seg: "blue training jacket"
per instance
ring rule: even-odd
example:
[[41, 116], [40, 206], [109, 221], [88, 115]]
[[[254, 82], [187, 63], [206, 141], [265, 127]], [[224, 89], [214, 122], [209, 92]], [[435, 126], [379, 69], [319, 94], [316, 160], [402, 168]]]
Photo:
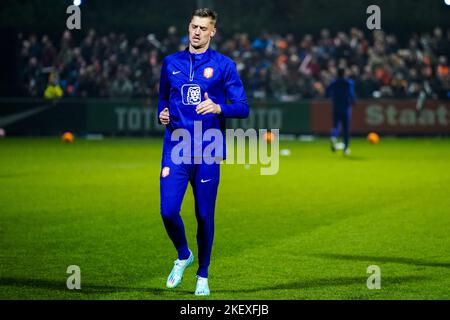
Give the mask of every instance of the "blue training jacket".
[[[168, 106], [170, 117], [170, 121], [165, 131], [163, 150], [163, 155], [170, 154], [174, 145], [178, 144], [178, 141], [171, 141], [171, 133], [178, 128], [183, 128], [189, 131], [193, 141], [194, 137], [194, 121], [201, 121], [203, 134], [207, 129], [214, 128], [225, 132], [225, 118], [247, 118], [249, 113], [249, 107], [243, 85], [236, 68], [234, 61], [228, 57], [210, 48], [202, 54], [191, 54], [188, 49], [168, 56], [163, 60], [160, 82], [158, 109], [158, 122], [160, 112]], [[204, 100], [205, 91], [210, 99], [221, 106], [222, 113], [219, 115], [215, 114], [199, 115], [195, 110], [197, 105]], [[223, 134], [223, 156], [225, 159], [225, 134]], [[205, 142], [202, 145], [202, 149], [211, 142]]]
[[326, 96], [332, 99], [333, 106], [333, 110], [337, 112], [346, 112], [348, 108], [350, 108], [355, 102], [355, 98], [354, 83], [351, 79], [341, 78], [337, 78], [329, 84], [326, 90]]

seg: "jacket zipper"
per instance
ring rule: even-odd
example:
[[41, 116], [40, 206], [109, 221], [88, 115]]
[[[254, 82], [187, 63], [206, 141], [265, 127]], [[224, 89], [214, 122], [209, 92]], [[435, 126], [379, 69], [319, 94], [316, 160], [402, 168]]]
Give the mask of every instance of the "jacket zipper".
[[190, 82], [192, 82], [194, 77], [194, 71], [192, 57], [190, 53], [189, 52], [190, 64], [190, 71], [189, 78]]

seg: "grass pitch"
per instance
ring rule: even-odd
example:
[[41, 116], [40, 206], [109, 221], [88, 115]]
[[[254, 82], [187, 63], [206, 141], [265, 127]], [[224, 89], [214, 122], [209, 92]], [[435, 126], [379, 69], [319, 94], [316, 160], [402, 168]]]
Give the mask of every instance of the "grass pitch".
[[[370, 145], [364, 140], [353, 139], [352, 156], [344, 158], [340, 152], [331, 154], [327, 140], [282, 142], [280, 147], [290, 149], [291, 155], [281, 157], [279, 174], [261, 177], [259, 166], [223, 165], [216, 212], [216, 230], [210, 270], [211, 296], [203, 299], [450, 299], [450, 139], [383, 139], [379, 145]], [[63, 144], [57, 138], [37, 139], [0, 139], [0, 226], [1, 248], [0, 299], [194, 299], [196, 260], [193, 266], [187, 269], [181, 286], [173, 290], [166, 289], [164, 283], [177, 255], [164, 229], [159, 213], [160, 139], [108, 139], [101, 141], [76, 140], [74, 144]], [[197, 253], [195, 237], [196, 227], [192, 191], [189, 187], [181, 210], [191, 248]], [[66, 289], [66, 269], [70, 264], [81, 267], [81, 290]], [[370, 264], [381, 268], [381, 290], [369, 290], [366, 285]]]

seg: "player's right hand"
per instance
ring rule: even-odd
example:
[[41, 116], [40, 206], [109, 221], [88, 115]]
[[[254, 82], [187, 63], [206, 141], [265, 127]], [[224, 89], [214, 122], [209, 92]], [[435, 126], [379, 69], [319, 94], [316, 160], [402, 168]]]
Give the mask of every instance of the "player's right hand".
[[159, 115], [159, 118], [162, 124], [167, 125], [170, 121], [169, 109], [167, 107], [163, 109]]

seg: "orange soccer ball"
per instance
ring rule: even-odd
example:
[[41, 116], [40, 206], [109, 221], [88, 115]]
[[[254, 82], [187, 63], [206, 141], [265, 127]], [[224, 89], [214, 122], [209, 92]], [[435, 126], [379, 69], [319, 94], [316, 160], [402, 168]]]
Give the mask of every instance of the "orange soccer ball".
[[272, 142], [275, 138], [275, 134], [271, 132], [266, 132], [263, 137], [265, 141], [270, 142]]
[[373, 132], [372, 132], [368, 134], [367, 139], [371, 144], [375, 144], [379, 143], [380, 139], [379, 135], [377, 133]]
[[62, 141], [66, 143], [72, 143], [74, 140], [74, 135], [70, 132], [66, 132], [64, 133], [63, 133], [62, 137]]

